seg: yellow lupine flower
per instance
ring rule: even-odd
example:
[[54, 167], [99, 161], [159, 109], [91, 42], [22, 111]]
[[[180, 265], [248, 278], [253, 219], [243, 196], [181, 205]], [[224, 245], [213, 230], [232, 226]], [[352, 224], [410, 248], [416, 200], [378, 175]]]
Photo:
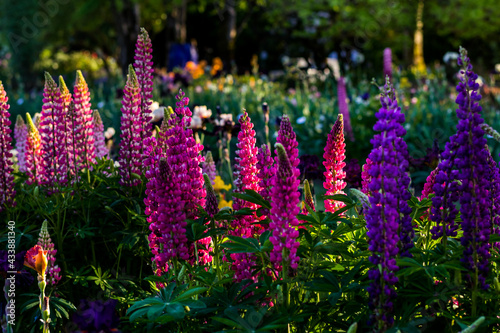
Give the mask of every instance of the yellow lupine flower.
[[215, 184], [213, 186], [214, 190], [218, 192], [219, 192], [222, 190], [229, 191], [231, 188], [231, 184], [228, 184], [226, 185], [220, 176], [216, 176], [215, 181], [214, 179]]

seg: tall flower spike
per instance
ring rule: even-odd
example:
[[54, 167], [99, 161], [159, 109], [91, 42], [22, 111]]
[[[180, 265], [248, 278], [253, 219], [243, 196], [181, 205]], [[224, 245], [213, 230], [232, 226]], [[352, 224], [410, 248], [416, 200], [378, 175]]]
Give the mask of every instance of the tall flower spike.
[[75, 153], [78, 157], [78, 170], [82, 170], [84, 168], [90, 169], [95, 162], [95, 151], [93, 127], [93, 113], [91, 109], [90, 98], [90, 93], [86, 82], [80, 70], [78, 70], [73, 94], [76, 117], [81, 118], [80, 122], [75, 130], [76, 132], [76, 146], [77, 150]]
[[[323, 184], [326, 191], [326, 195], [345, 194], [342, 190], [346, 187], [345, 178], [346, 174], [344, 170], [345, 164], [345, 147], [344, 136], [343, 115], [339, 114], [337, 119], [328, 136], [323, 156], [324, 160], [323, 164], [327, 170], [324, 173], [326, 180]], [[328, 199], [325, 202], [325, 211], [332, 213], [346, 205], [342, 202]]]
[[61, 139], [61, 134], [58, 130], [59, 117], [56, 105], [59, 99], [59, 90], [55, 82], [49, 73], [45, 71], [45, 83], [43, 95], [43, 105], [38, 129], [40, 133], [41, 140], [42, 158], [43, 168], [42, 183], [48, 190], [49, 194], [55, 192], [60, 182], [59, 166], [60, 164], [59, 158], [61, 153], [60, 147], [63, 143]]
[[42, 224], [41, 230], [40, 231], [37, 245], [41, 246], [42, 249], [48, 251], [46, 256], [47, 260], [47, 269], [48, 281], [53, 285], [57, 284], [61, 278], [60, 273], [61, 270], [58, 265], [55, 265], [56, 258], [55, 257], [57, 251], [54, 247], [54, 243], [52, 241], [48, 232], [46, 219]]
[[387, 77], [392, 78], [392, 53], [390, 48], [385, 48], [383, 52], [383, 65], [384, 77]]
[[28, 112], [26, 115], [28, 131], [28, 135], [26, 140], [25, 149], [25, 153], [26, 171], [28, 178], [26, 182], [29, 185], [39, 183], [42, 172], [42, 161], [41, 144], [41, 140], [40, 135], [32, 120]]
[[[271, 153], [268, 146], [264, 143], [259, 149], [257, 157], [258, 158], [257, 169], [259, 170], [258, 175], [259, 179], [259, 185], [261, 188], [260, 194], [265, 200], [269, 201], [271, 197], [271, 192], [273, 181], [274, 176], [276, 172], [276, 169], [274, 165], [274, 160], [271, 156]], [[269, 212], [267, 208], [262, 209], [263, 216], [269, 216]]]
[[367, 195], [370, 196], [370, 191], [368, 187], [371, 181], [371, 177], [369, 173], [369, 171], [373, 163], [369, 158], [367, 158], [365, 163], [362, 168], [362, 175], [361, 173], [362, 179], [362, 192]]
[[169, 126], [169, 122], [171, 118], [174, 113], [173, 109], [169, 106], [164, 110], [164, 116], [163, 120], [161, 124], [160, 130], [158, 134], [158, 138], [159, 146], [161, 147], [162, 151], [166, 152], [168, 148], [168, 146], [167, 142], [168, 138], [166, 135], [166, 133], [170, 127]]
[[18, 167], [20, 172], [26, 172], [25, 153], [25, 144], [28, 133], [27, 127], [21, 115], [18, 115], [16, 121], [14, 129], [14, 133], [15, 145], [17, 153], [17, 161]]
[[144, 140], [151, 135], [152, 128], [151, 119], [151, 112], [150, 107], [152, 103], [153, 78], [152, 45], [150, 38], [147, 32], [144, 28], [141, 28], [136, 44], [134, 68], [136, 73], [141, 96], [140, 103], [140, 117], [136, 120], [140, 122], [141, 129], [140, 133], [141, 147], [141, 154], [144, 154], [145, 147], [143, 144]]
[[204, 179], [207, 196], [206, 194], [206, 202], [205, 209], [209, 216], [213, 217], [213, 216], [219, 212], [217, 196], [214, 190], [210, 179], [208, 175], [205, 172], [204, 176]]
[[71, 179], [75, 181], [78, 173], [75, 162], [75, 138], [76, 134], [74, 130], [77, 127], [73, 124], [80, 120], [75, 119], [70, 111], [71, 101], [72, 99], [71, 94], [62, 76], [59, 76], [59, 90], [57, 94], [56, 107], [58, 135], [60, 136], [58, 139], [59, 144], [58, 148], [59, 152], [59, 161], [58, 170], [60, 183], [64, 185]]
[[142, 143], [140, 135], [142, 130], [141, 121], [141, 112], [140, 105], [141, 101], [140, 90], [135, 72], [130, 64], [122, 102], [121, 133], [120, 154], [119, 161], [120, 167], [119, 172], [121, 177], [120, 184], [127, 186], [135, 186], [140, 184], [140, 179], [136, 178], [134, 174], [141, 175], [142, 157], [141, 153]]
[[11, 150], [12, 150], [12, 141], [10, 125], [11, 125], [9, 109], [8, 99], [5, 90], [1, 81], [0, 82], [0, 170], [0, 211], [2, 211], [5, 206], [12, 206], [15, 204], [14, 199], [15, 195], [13, 169], [13, 162]]
[[109, 150], [105, 143], [104, 130], [104, 125], [98, 110], [94, 110], [93, 113], [94, 138], [96, 155], [97, 158], [101, 159], [109, 155]]
[[307, 215], [308, 213], [306, 206], [307, 205], [314, 211], [315, 211], [315, 207], [313, 197], [311, 191], [310, 184], [309, 186], [309, 181], [306, 179], [304, 182], [304, 206], [301, 213]]
[[285, 269], [284, 274], [288, 274], [286, 268], [297, 269], [299, 260], [297, 254], [297, 250], [300, 244], [296, 241], [299, 234], [297, 227], [299, 223], [296, 216], [300, 211], [300, 193], [298, 189], [300, 182], [297, 174], [291, 164], [283, 145], [276, 142], [277, 162], [278, 169], [275, 176], [274, 185], [271, 191], [271, 221], [269, 227], [273, 234], [270, 238], [273, 248], [270, 254], [270, 259], [278, 271]]
[[345, 81], [344, 77], [340, 77], [338, 81], [337, 92], [338, 101], [339, 107], [339, 114], [342, 114], [344, 118], [344, 126], [348, 137], [351, 141], [355, 140], [351, 123], [350, 115], [348, 106], [347, 101], [347, 95], [346, 90]]
[[421, 195], [420, 200], [422, 200], [429, 197], [430, 194], [434, 193], [433, 187], [435, 183], [436, 176], [439, 170], [439, 168], [434, 168], [436, 169], [432, 170], [428, 177], [426, 178], [426, 182], [424, 185], [424, 187]]
[[371, 207], [367, 207], [366, 217], [370, 250], [372, 254], [369, 259], [373, 265], [368, 274], [371, 283], [368, 289], [370, 301], [369, 306], [372, 312], [370, 321], [377, 331], [383, 332], [393, 324], [394, 319], [392, 315], [393, 301], [396, 296], [394, 286], [398, 279], [394, 274], [398, 269], [396, 258], [399, 253], [404, 256], [410, 256], [408, 251], [412, 244], [413, 233], [410, 214], [411, 210], [406, 202], [410, 197], [408, 190], [410, 180], [407, 173], [408, 163], [408, 156], [406, 144], [402, 138], [406, 132], [403, 127], [404, 116], [398, 106], [394, 91], [388, 77], [381, 96], [382, 107], [376, 115], [378, 120], [374, 127], [374, 131], [379, 131], [371, 141], [374, 147], [368, 158], [373, 162], [368, 171], [370, 178], [369, 189], [371, 193], [370, 201]]
[[211, 151], [208, 151], [205, 156], [205, 160], [202, 164], [202, 170], [205, 175], [206, 173], [209, 178], [212, 185], [216, 184], [215, 183], [215, 179], [217, 175], [216, 172], [216, 168], [212, 155]]
[[[276, 142], [282, 144], [287, 154], [289, 160], [293, 168], [298, 170], [298, 166], [300, 162], [298, 155], [298, 143], [296, 139], [296, 135], [292, 127], [289, 117], [285, 114], [282, 118]], [[276, 162], [278, 158], [276, 155]]]
[[[493, 157], [489, 153], [488, 161], [492, 176], [492, 185], [491, 191], [492, 203], [490, 213], [491, 218], [491, 222], [492, 234], [500, 235], [500, 171], [497, 164], [493, 159]], [[496, 242], [495, 246], [500, 249], [500, 243]]]

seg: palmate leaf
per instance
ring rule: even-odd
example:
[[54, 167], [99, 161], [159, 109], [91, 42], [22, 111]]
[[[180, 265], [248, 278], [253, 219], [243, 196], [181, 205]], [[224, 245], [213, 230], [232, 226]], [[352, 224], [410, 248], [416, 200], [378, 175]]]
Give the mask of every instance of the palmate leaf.
[[262, 207], [268, 208], [269, 209], [271, 208], [270, 203], [266, 200], [258, 193], [256, 191], [247, 189], [246, 191], [245, 189], [245, 193], [232, 193], [232, 196], [249, 202], [254, 203]]

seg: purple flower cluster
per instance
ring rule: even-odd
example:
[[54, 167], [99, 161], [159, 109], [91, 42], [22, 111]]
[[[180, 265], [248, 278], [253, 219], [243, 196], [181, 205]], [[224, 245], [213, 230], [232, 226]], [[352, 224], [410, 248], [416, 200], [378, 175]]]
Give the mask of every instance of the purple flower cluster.
[[396, 255], [410, 256], [408, 251], [412, 246], [413, 231], [410, 216], [411, 210], [406, 201], [411, 197], [408, 188], [410, 180], [407, 171], [408, 165], [406, 144], [402, 138], [406, 132], [402, 126], [404, 115], [397, 103], [394, 90], [388, 79], [381, 96], [382, 107], [376, 115], [378, 120], [373, 129], [379, 132], [371, 141], [373, 149], [368, 158], [373, 162], [368, 171], [370, 178], [368, 189], [371, 193], [370, 201], [371, 207], [367, 208], [366, 217], [369, 241], [369, 249], [372, 253], [369, 259], [373, 266], [369, 273], [369, 277], [372, 281], [368, 289], [370, 300], [369, 305], [372, 311], [371, 324], [383, 331], [392, 324], [394, 320], [392, 316], [393, 300], [396, 296], [394, 286], [398, 279], [394, 274], [398, 269], [396, 262]]
[[8, 99], [5, 90], [1, 81], [0, 82], [0, 170], [0, 212], [7, 206], [11, 206], [15, 205], [14, 199], [15, 195], [13, 170], [12, 149], [12, 141], [10, 125], [11, 125], [9, 109]]
[[[271, 191], [273, 184], [273, 178], [276, 172], [276, 169], [274, 165], [274, 161], [271, 155], [270, 150], [268, 146], [264, 144], [259, 148], [257, 157], [258, 161], [257, 165], [259, 181], [259, 185], [261, 189], [259, 193], [265, 200], [269, 201], [271, 197]], [[269, 212], [267, 208], [262, 210], [263, 216], [268, 216]]]
[[[323, 173], [326, 179], [323, 184], [326, 191], [326, 195], [345, 194], [343, 191], [346, 185], [345, 181], [344, 181], [346, 174], [344, 170], [345, 164], [345, 151], [343, 114], [339, 114], [337, 119], [333, 127], [327, 138], [327, 142], [325, 147], [323, 156], [324, 160], [323, 164], [327, 171]], [[346, 205], [342, 202], [328, 199], [325, 202], [325, 211], [332, 213]]]
[[[490, 211], [492, 232], [493, 234], [500, 235], [500, 171], [497, 164], [493, 159], [490, 153], [487, 161], [490, 167], [492, 177], [491, 190], [492, 203]], [[500, 249], [500, 243], [496, 242], [495, 246]]]
[[120, 184], [126, 186], [136, 186], [141, 183], [138, 177], [141, 173], [142, 159], [141, 151], [143, 143], [140, 136], [142, 131], [141, 118], [141, 112], [140, 105], [141, 101], [140, 90], [135, 72], [130, 64], [122, 102], [121, 133], [120, 153], [119, 160], [120, 167], [119, 172], [121, 177]]
[[350, 140], [353, 141], [355, 140], [351, 123], [350, 115], [348, 106], [347, 101], [347, 95], [346, 90], [345, 81], [344, 77], [340, 77], [338, 81], [337, 92], [338, 101], [339, 107], [339, 114], [343, 115], [344, 119], [344, 124], [347, 135]]
[[104, 126], [100, 115], [98, 110], [94, 110], [93, 113], [94, 138], [95, 145], [96, 157], [97, 158], [101, 159], [109, 155], [109, 150], [105, 142], [104, 130]]
[[37, 245], [41, 245], [42, 249], [47, 251], [47, 257], [48, 263], [46, 271], [49, 277], [48, 277], [47, 281], [54, 285], [58, 283], [61, 278], [60, 273], [61, 270], [58, 265], [55, 265], [56, 258], [55, 257], [57, 251], [54, 247], [54, 243], [52, 241], [48, 232], [46, 219], [42, 224], [41, 230], [40, 231]]
[[385, 48], [383, 52], [383, 67], [384, 77], [387, 77], [392, 78], [392, 53], [390, 48]]
[[207, 174], [211, 184], [214, 185], [215, 183], [215, 179], [217, 175], [216, 172], [216, 167], [213, 159], [212, 152], [208, 151], [205, 156], [205, 160], [202, 164], [202, 170], [204, 174]]
[[[296, 240], [299, 234], [297, 227], [299, 223], [297, 216], [300, 212], [300, 193], [298, 189], [300, 182], [298, 178], [299, 172], [298, 168], [294, 167], [289, 158], [283, 144], [277, 142], [276, 147], [276, 153], [277, 173], [275, 174], [273, 187], [271, 191], [271, 221], [269, 227], [273, 234], [270, 238], [273, 248], [270, 254], [270, 260], [280, 272], [283, 268], [283, 264], [292, 269], [297, 269], [299, 258], [296, 253], [299, 244]], [[296, 161], [298, 165], [298, 159], [296, 156]]]
[[15, 145], [17, 153], [17, 162], [20, 172], [26, 172], [25, 153], [25, 145], [28, 132], [26, 124], [23, 119], [21, 115], [18, 115], [16, 121], [14, 129], [14, 133]]

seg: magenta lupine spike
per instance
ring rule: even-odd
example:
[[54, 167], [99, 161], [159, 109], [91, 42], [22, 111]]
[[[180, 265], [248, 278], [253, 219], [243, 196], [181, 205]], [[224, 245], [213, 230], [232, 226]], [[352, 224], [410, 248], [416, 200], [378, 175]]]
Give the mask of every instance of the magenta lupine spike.
[[202, 164], [202, 170], [205, 175], [206, 173], [209, 178], [212, 185], [216, 184], [215, 183], [215, 179], [217, 175], [216, 171], [216, 167], [213, 159], [212, 152], [208, 151], [205, 156], [205, 160]]
[[45, 83], [43, 95], [43, 104], [38, 129], [40, 133], [42, 154], [43, 172], [41, 183], [47, 188], [49, 194], [53, 193], [57, 191], [57, 187], [60, 183], [59, 167], [61, 163], [59, 160], [61, 155], [62, 133], [59, 133], [59, 129], [58, 125], [60, 120], [56, 106], [59, 99], [59, 90], [55, 82], [49, 73], [45, 71]]
[[28, 185], [40, 183], [41, 177], [43, 171], [42, 167], [42, 163], [41, 140], [40, 135], [32, 120], [28, 112], [26, 115], [28, 131], [28, 135], [26, 140], [25, 149], [26, 175], [27, 173], [28, 178], [26, 182]]
[[310, 182], [306, 179], [304, 182], [304, 200], [303, 205], [302, 214], [307, 215], [308, 213], [306, 206], [307, 204], [314, 212], [315, 210], [314, 200], [312, 195], [311, 190], [309, 183]]
[[369, 171], [373, 163], [370, 158], [367, 158], [365, 163], [362, 168], [362, 175], [361, 173], [362, 179], [362, 192], [370, 197], [371, 193], [368, 187], [371, 181], [371, 177]]
[[60, 273], [61, 270], [58, 265], [55, 265], [57, 250], [54, 248], [54, 244], [52, 241], [48, 232], [47, 223], [46, 219], [42, 224], [41, 230], [40, 231], [37, 245], [40, 245], [43, 249], [47, 251], [47, 260], [48, 262], [46, 271], [49, 277], [47, 280], [49, 282], [53, 285], [57, 284], [61, 278]]
[[426, 182], [424, 185], [424, 187], [421, 195], [420, 200], [422, 200], [429, 197], [430, 194], [434, 193], [433, 187], [435, 183], [436, 176], [439, 170], [438, 168], [434, 168], [436, 169], [432, 170], [428, 177], [426, 178]]
[[78, 173], [75, 162], [76, 155], [74, 154], [75, 148], [74, 146], [76, 133], [73, 129], [77, 127], [74, 123], [78, 122], [74, 117], [74, 105], [72, 108], [73, 112], [70, 112], [71, 102], [72, 99], [71, 94], [62, 76], [59, 76], [59, 90], [57, 94], [56, 106], [57, 118], [58, 119], [57, 124], [59, 136], [59, 175], [61, 184], [67, 184], [68, 180], [71, 179], [73, 183], [76, 179]]
[[23, 119], [21, 115], [18, 115], [16, 121], [14, 132], [15, 145], [17, 153], [17, 161], [18, 167], [20, 172], [26, 172], [25, 153], [25, 144], [28, 133], [27, 126]]
[[93, 110], [93, 121], [95, 145], [96, 157], [101, 159], [109, 155], [109, 150], [105, 142], [104, 129], [104, 125], [98, 110]]
[[[261, 188], [260, 194], [265, 200], [269, 201], [271, 196], [271, 192], [273, 181], [274, 176], [276, 172], [276, 169], [274, 165], [274, 160], [271, 156], [270, 150], [268, 146], [264, 144], [259, 149], [257, 157], [258, 158], [257, 169], [259, 170], [258, 174], [259, 180], [260, 178], [259, 185]], [[263, 216], [268, 216], [269, 212], [267, 208], [262, 209]]]
[[158, 134], [158, 143], [164, 152], [166, 152], [168, 148], [168, 146], [167, 142], [168, 138], [166, 135], [166, 133], [170, 127], [169, 126], [169, 121], [172, 116], [174, 113], [173, 109], [169, 106], [164, 110], [164, 117], [161, 124], [160, 130]]
[[[345, 151], [343, 115], [339, 114], [337, 119], [332, 129], [327, 138], [327, 142], [325, 147], [323, 156], [325, 161], [323, 163], [326, 169], [324, 173], [326, 180], [323, 184], [326, 191], [326, 195], [345, 194], [342, 190], [346, 187], [345, 178], [346, 174], [344, 170], [345, 165]], [[333, 212], [345, 206], [344, 202], [328, 199], [325, 202], [325, 212]]]
[[80, 118], [78, 126], [74, 129], [76, 132], [76, 147], [77, 151], [75, 152], [78, 157], [78, 169], [79, 171], [85, 168], [90, 170], [95, 161], [95, 151], [93, 127], [93, 113], [91, 109], [90, 98], [90, 93], [86, 82], [80, 70], [77, 71], [77, 76], [74, 88], [73, 98], [75, 109], [75, 113], [78, 118]]
[[[151, 119], [151, 112], [150, 107], [152, 103], [153, 78], [152, 45], [150, 38], [147, 32], [144, 28], [141, 28], [136, 44], [134, 68], [136, 73], [141, 96], [140, 105], [141, 114], [140, 115], [140, 121], [142, 129], [140, 132], [141, 144], [143, 144], [144, 140], [151, 135], [152, 128]], [[143, 155], [144, 146], [140, 148]]]
[[387, 77], [392, 78], [392, 53], [390, 48], [385, 48], [383, 52], [383, 65], [384, 77]]
[[300, 182], [298, 173], [291, 164], [284, 147], [281, 143], [276, 143], [276, 157], [277, 169], [271, 194], [272, 199], [271, 204], [271, 221], [269, 227], [272, 232], [270, 240], [273, 245], [272, 251], [270, 255], [270, 259], [278, 271], [282, 270], [284, 265], [292, 269], [297, 269], [299, 260], [297, 253], [297, 249], [299, 244], [296, 240], [299, 234], [297, 228], [299, 222], [296, 216], [300, 211], [300, 193], [298, 189]]
[[[259, 183], [257, 164], [257, 150], [254, 126], [245, 110], [239, 120], [241, 129], [238, 135], [238, 141], [235, 161], [234, 184], [236, 193], [243, 193], [247, 190], [253, 190], [257, 192], [261, 190]], [[248, 279], [252, 279], [256, 281], [257, 277], [252, 271], [252, 267], [255, 266], [255, 256], [249, 253], [239, 253], [230, 255], [233, 260], [232, 269], [235, 271], [234, 278], [237, 282]], [[232, 229], [230, 233], [234, 235], [246, 238], [250, 238], [261, 233], [262, 229], [255, 224], [259, 219], [255, 213], [252, 215], [240, 216], [231, 223]], [[232, 207], [236, 210], [244, 208], [256, 209], [260, 207], [253, 203], [236, 198]]]
[[347, 136], [351, 141], [355, 140], [351, 123], [350, 115], [348, 106], [347, 101], [347, 95], [346, 90], [345, 81], [344, 77], [340, 77], [338, 81], [337, 92], [338, 101], [339, 107], [339, 114], [342, 114], [344, 118], [344, 125]]
[[15, 206], [14, 198], [15, 196], [13, 171], [12, 148], [12, 141], [10, 125], [11, 125], [9, 109], [8, 98], [2, 83], [0, 80], [0, 170], [0, 211], [4, 210], [5, 206]]
[[122, 102], [121, 133], [121, 138], [119, 158], [119, 162], [120, 166], [119, 171], [121, 177], [120, 184], [126, 186], [135, 186], [140, 184], [140, 179], [136, 178], [134, 174], [140, 175], [142, 163], [142, 143], [140, 135], [142, 128], [140, 115], [141, 113], [140, 105], [141, 101], [140, 90], [135, 72], [130, 64]]
[[205, 173], [203, 174], [204, 178], [204, 182], [206, 190], [207, 195], [206, 196], [205, 210], [211, 218], [219, 212], [217, 196], [213, 188], [210, 177]]
[[[276, 142], [282, 144], [286, 152], [292, 166], [292, 168], [297, 168], [300, 162], [298, 155], [298, 143], [296, 139], [296, 135], [292, 127], [289, 117], [287, 115], [283, 115]], [[278, 160], [278, 156], [276, 156], [275, 159]]]

